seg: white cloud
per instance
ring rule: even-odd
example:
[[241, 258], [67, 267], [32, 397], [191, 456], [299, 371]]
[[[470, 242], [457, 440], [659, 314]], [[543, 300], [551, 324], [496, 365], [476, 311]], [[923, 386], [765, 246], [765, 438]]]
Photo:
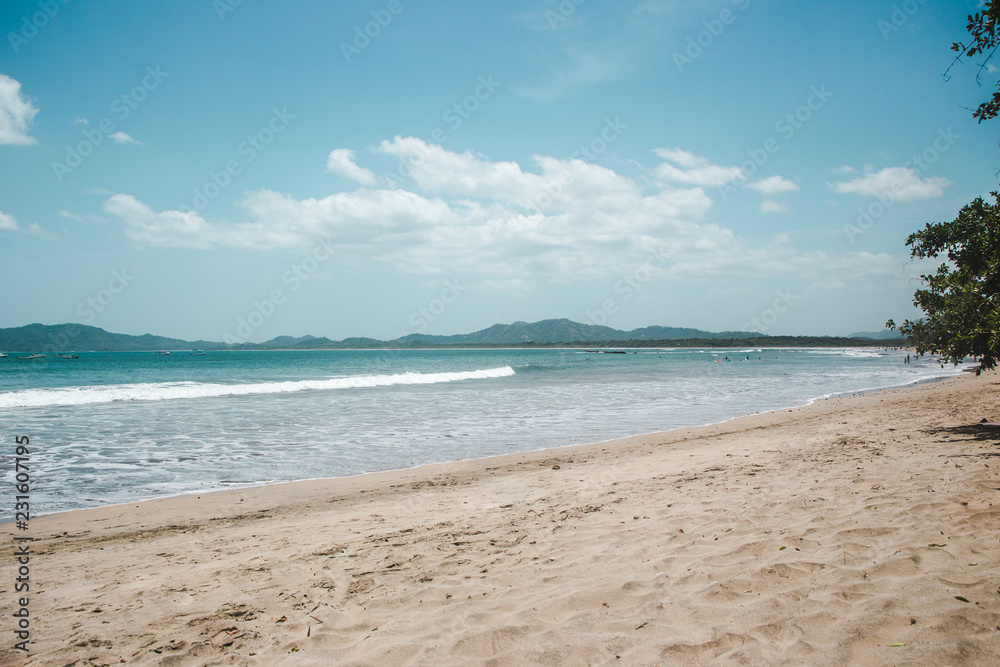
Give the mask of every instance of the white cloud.
[[20, 227], [13, 217], [0, 211], [0, 231], [19, 231]]
[[808, 285], [804, 288], [806, 292], [821, 291], [835, 291], [847, 288], [847, 284], [844, 282], [839, 280], [829, 281], [824, 281], [820, 280]]
[[131, 144], [142, 145], [142, 142], [135, 139], [126, 133], [121, 131], [117, 131], [108, 135], [108, 136], [114, 143], [119, 144], [127, 143]]
[[349, 149], [335, 149], [329, 153], [327, 161], [327, 170], [332, 173], [336, 174], [350, 180], [355, 181], [365, 186], [374, 186], [376, 182], [376, 178], [373, 172], [356, 164], [354, 151]]
[[766, 196], [772, 196], [779, 193], [799, 190], [799, 186], [793, 182], [778, 175], [774, 175], [760, 181], [749, 183], [748, 187], [756, 190]]
[[671, 149], [660, 148], [654, 149], [654, 153], [665, 160], [669, 160], [681, 167], [688, 169], [698, 167], [709, 164], [708, 160], [702, 156], [698, 156], [688, 151], [677, 148]]
[[141, 247], [147, 245], [173, 247], [211, 248], [216, 231], [195, 213], [187, 213], [179, 211], [167, 211], [157, 214], [148, 207], [129, 195], [116, 194], [104, 203], [104, 210], [126, 221], [125, 235]]
[[786, 212], [789, 210], [787, 206], [773, 200], [764, 200], [760, 205], [760, 211], [763, 213], [773, 213]]
[[952, 185], [948, 179], [937, 177], [929, 177], [922, 179], [914, 169], [902, 167], [889, 167], [846, 182], [838, 181], [830, 184], [838, 194], [849, 193], [890, 198], [896, 201], [905, 202], [943, 196], [945, 187]]
[[735, 166], [722, 166], [711, 164], [708, 159], [678, 148], [669, 149], [659, 148], [653, 152], [665, 161], [655, 169], [656, 176], [663, 182], [676, 182], [709, 187], [718, 186], [744, 178], [742, 170]]
[[37, 143], [36, 138], [26, 135], [34, 117], [40, 111], [34, 105], [21, 94], [21, 83], [12, 78], [0, 73], [0, 145], [29, 145]]
[[[529, 4], [533, 9], [515, 14], [528, 29], [546, 33], [533, 43], [535, 50], [528, 54], [530, 71], [537, 72], [537, 78], [528, 82], [512, 82], [509, 87], [513, 94], [532, 100], [545, 101], [565, 98], [580, 91], [630, 77], [647, 63], [649, 54], [670, 33], [677, 38], [678, 10], [685, 11], [676, 0], [668, 2], [644, 2], [633, 8], [600, 15], [581, 7], [583, 0], [540, 0]], [[698, 29], [705, 27], [698, 23]]]
[[26, 227], [22, 227], [11, 215], [0, 212], [0, 232], [23, 232], [32, 236], [47, 239], [56, 239], [58, 237], [48, 232], [37, 223], [31, 223]]
[[420, 138], [395, 136], [392, 141], [384, 140], [373, 150], [397, 158], [401, 165], [400, 173], [408, 173], [422, 190], [468, 196], [503, 199], [523, 198], [526, 192], [541, 192], [545, 184], [543, 176], [523, 172], [516, 162], [493, 162], [480, 155], [470, 152], [460, 153], [449, 151], [436, 144], [428, 144]]
[[555, 58], [561, 63], [554, 67], [551, 73], [550, 80], [542, 84], [514, 84], [510, 86], [512, 92], [522, 98], [534, 101], [547, 101], [563, 99], [580, 90], [618, 80], [627, 74], [634, 66], [632, 57], [627, 49], [614, 46], [595, 47], [587, 44], [586, 46], [569, 46], [564, 53]]
[[76, 214], [63, 210], [58, 210], [58, 216], [60, 217], [70, 219], [85, 224], [101, 224], [106, 221], [102, 218], [94, 214]]
[[[890, 265], [897, 271], [901, 260], [798, 252], [787, 236], [779, 236], [755, 248], [729, 230], [705, 220], [713, 204], [701, 187], [678, 188], [668, 184], [645, 189], [629, 177], [583, 161], [534, 156], [532, 172], [513, 162], [495, 162], [472, 152], [458, 153], [413, 138], [395, 137], [372, 150], [404, 159], [419, 155], [411, 171], [392, 189], [361, 188], [320, 198], [300, 199], [267, 189], [248, 193], [241, 203], [245, 211], [243, 222], [209, 222], [195, 212], [155, 211], [128, 194], [113, 195], [103, 208], [123, 223], [125, 235], [137, 245], [196, 248], [231, 247], [259, 250], [287, 249], [310, 253], [319, 243], [341, 263], [382, 263], [408, 273], [442, 277], [465, 275], [483, 291], [514, 291], [530, 289], [530, 279], [541, 278], [562, 282], [619, 277], [656, 257], [652, 279], [748, 278], [775, 275], [809, 275], [810, 280], [836, 280], [872, 274]], [[679, 163], [704, 166], [696, 155], [677, 153]]]
[[851, 173], [855, 173], [855, 167], [848, 165], [841, 165], [843, 166], [833, 168], [832, 171], [835, 173], [846, 174]]
[[59, 236], [51, 233], [43, 228], [37, 223], [30, 223], [26, 229], [25, 232], [32, 236], [48, 240], [55, 240], [60, 238]]
[[[438, 194], [496, 200], [527, 212], [557, 211], [576, 206], [575, 202], [584, 202], [587, 207], [599, 201], [600, 207], [615, 207], [640, 196], [640, 188], [637, 183], [606, 168], [577, 159], [560, 159], [537, 155], [532, 158], [540, 173], [525, 172], [516, 162], [494, 162], [472, 152], [456, 153], [417, 138], [396, 136], [392, 141], [383, 141], [373, 150], [398, 158], [409, 176], [421, 190]], [[704, 204], [710, 204], [705, 197]]]
[[523, 279], [517, 278], [509, 279], [490, 279], [470, 284], [468, 289], [489, 293], [525, 293], [531, 291], [531, 287]]
[[72, 121], [74, 125], [89, 125], [89, 121], [85, 118], [81, 117], [75, 117]]

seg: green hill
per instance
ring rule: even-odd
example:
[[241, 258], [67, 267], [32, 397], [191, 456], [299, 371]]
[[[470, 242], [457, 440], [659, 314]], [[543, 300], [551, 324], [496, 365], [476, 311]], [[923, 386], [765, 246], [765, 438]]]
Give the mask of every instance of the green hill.
[[76, 351], [141, 351], [198, 349], [205, 350], [420, 348], [475, 346], [493, 347], [600, 346], [658, 347], [807, 346], [839, 346], [884, 344], [895, 341], [870, 337], [813, 337], [769, 336], [756, 332], [711, 332], [687, 328], [653, 326], [624, 331], [602, 326], [579, 323], [566, 319], [551, 319], [532, 323], [520, 321], [509, 324], [498, 324], [470, 334], [446, 335], [411, 334], [388, 342], [366, 337], [351, 337], [339, 341], [308, 335], [299, 337], [279, 336], [263, 343], [247, 343], [235, 345], [209, 341], [188, 341], [146, 334], [140, 336], [112, 333], [96, 327], [77, 324], [44, 325], [36, 324], [0, 330], [0, 352], [54, 353]]
[[21, 327], [0, 329], [0, 351], [13, 352], [51, 353], [73, 351], [129, 351], [207, 349], [226, 349], [226, 344], [204, 341], [187, 341], [148, 334], [138, 336], [123, 334], [111, 333], [96, 327], [78, 324], [41, 325], [36, 323]]
[[294, 337], [285, 335], [274, 338], [261, 344], [261, 346], [269, 348], [296, 349], [313, 349], [319, 347], [324, 347], [335, 342], [328, 338], [309, 335], [298, 337]]
[[485, 329], [469, 334], [443, 336], [439, 335], [413, 334], [399, 338], [392, 342], [447, 345], [478, 344], [488, 344], [493, 345], [535, 343], [543, 344], [591, 342], [595, 341], [612, 342], [659, 340], [734, 338], [762, 337], [759, 332], [732, 332], [714, 333], [696, 329], [655, 326], [646, 327], [629, 331], [624, 331], [605, 326], [578, 323], [564, 318], [544, 320], [533, 323], [520, 321], [509, 324], [497, 324]]

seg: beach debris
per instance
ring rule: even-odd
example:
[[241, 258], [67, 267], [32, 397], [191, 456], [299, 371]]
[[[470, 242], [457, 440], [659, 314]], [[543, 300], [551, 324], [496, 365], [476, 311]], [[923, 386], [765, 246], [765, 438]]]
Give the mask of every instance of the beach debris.
[[561, 467], [557, 464], [556, 464], [552, 466], [552, 470], [559, 470], [560, 468]]
[[945, 544], [940, 544], [932, 543], [928, 545], [928, 546], [932, 548], [940, 548], [948, 546]]
[[787, 549], [787, 546], [781, 546], [779, 549], [779, 551], [781, 551]]
[[954, 596], [956, 600], [962, 601], [963, 602], [968, 603], [971, 601], [966, 598], [962, 596]]
[[634, 629], [638, 630], [641, 629], [647, 625], [648, 623], [648, 621], [645, 622]]
[[896, 642], [898, 643], [891, 643], [886, 646], [890, 647], [902, 647], [906, 646], [906, 643], [900, 642]]

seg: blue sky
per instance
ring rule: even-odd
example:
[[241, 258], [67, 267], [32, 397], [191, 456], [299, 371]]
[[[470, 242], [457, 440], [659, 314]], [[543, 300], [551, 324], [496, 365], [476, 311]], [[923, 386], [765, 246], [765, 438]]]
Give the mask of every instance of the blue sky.
[[626, 329], [654, 324], [719, 330], [754, 329], [772, 334], [847, 334], [915, 315], [910, 299], [927, 264], [909, 262], [904, 238], [927, 222], [952, 220], [964, 204], [998, 187], [1000, 123], [978, 125], [970, 114], [997, 81], [994, 67], [977, 87], [975, 62], [958, 64], [947, 82], [942, 78], [977, 0], [831, 3], [737, 0], [691, 3], [669, 1], [449, 3], [415, 0], [343, 2], [8, 0], [0, 10], [0, 327], [78, 322], [124, 333], [260, 341], [282, 334], [392, 338], [409, 332], [460, 333], [502, 322], [562, 317]]

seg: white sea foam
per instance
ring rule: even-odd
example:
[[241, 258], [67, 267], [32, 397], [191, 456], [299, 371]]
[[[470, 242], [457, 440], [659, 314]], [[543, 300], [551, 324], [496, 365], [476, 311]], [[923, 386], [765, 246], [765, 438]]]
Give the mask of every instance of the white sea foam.
[[[724, 355], [737, 362], [741, 354], [730, 347], [703, 351], [683, 349], [651, 358], [609, 355], [575, 355], [561, 350], [409, 351], [393, 358], [392, 370], [369, 363], [382, 360], [382, 352], [252, 352], [194, 358], [122, 354], [82, 357], [85, 363], [25, 367], [0, 400], [0, 431], [32, 434], [45, 478], [31, 509], [42, 514], [156, 497], [310, 478], [336, 477], [560, 446], [719, 422], [743, 415], [807, 404], [816, 398], [958, 374], [963, 368], [941, 367], [931, 358], [913, 359], [906, 365], [904, 351], [891, 351], [878, 358], [871, 349], [811, 351], [797, 348], [767, 349], [763, 360], [744, 364], [711, 364]], [[77, 388], [45, 388], [36, 383], [55, 380]], [[13, 520], [12, 508], [0, 507], [0, 520]], [[162, 400], [205, 395], [195, 400]]]
[[465, 380], [500, 378], [515, 375], [514, 370], [508, 366], [490, 369], [458, 372], [424, 373], [411, 372], [400, 374], [337, 377], [329, 379], [241, 384], [230, 384], [187, 382], [128, 384], [24, 390], [0, 393], [0, 408], [66, 406], [125, 401], [155, 401], [159, 400], [286, 393], [308, 390], [324, 390], [402, 385], [432, 384]]
[[886, 356], [883, 352], [877, 350], [854, 348], [832, 348], [820, 350], [818, 349], [807, 350], [808, 354], [828, 355], [832, 355], [844, 357], [851, 357], [870, 358]]

